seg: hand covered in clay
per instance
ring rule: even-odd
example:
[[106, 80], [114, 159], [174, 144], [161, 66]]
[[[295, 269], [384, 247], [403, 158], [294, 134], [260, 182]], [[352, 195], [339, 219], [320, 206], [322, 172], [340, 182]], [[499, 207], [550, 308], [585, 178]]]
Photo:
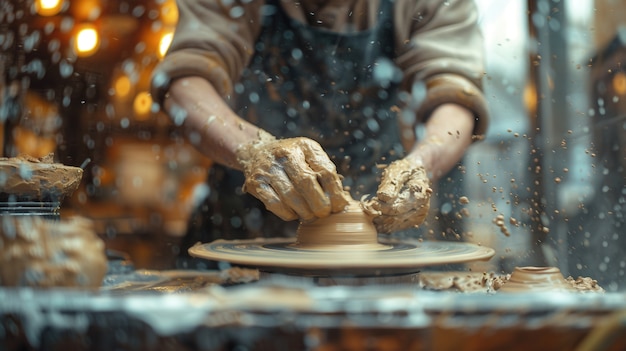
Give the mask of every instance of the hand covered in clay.
[[382, 178], [375, 197], [363, 203], [365, 211], [374, 217], [373, 221], [379, 233], [390, 233], [420, 225], [425, 219], [429, 210], [432, 191], [424, 166], [415, 165], [404, 159], [400, 159], [392, 163], [383, 171]]
[[265, 205], [267, 209], [286, 221], [299, 219], [306, 221], [322, 218], [334, 213], [343, 211], [351, 199], [348, 193], [343, 190], [341, 179], [337, 173], [336, 167], [318, 143], [313, 140], [302, 137], [287, 139], [276, 139], [268, 133], [262, 132], [258, 141], [241, 146], [237, 151], [237, 158], [243, 169], [246, 178], [243, 190], [261, 200]]

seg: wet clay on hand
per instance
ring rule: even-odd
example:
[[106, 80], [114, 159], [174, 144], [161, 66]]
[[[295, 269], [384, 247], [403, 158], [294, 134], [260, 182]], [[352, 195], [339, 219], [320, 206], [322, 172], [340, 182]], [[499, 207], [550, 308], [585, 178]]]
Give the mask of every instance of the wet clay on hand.
[[341, 178], [337, 173], [336, 167], [318, 143], [313, 140], [304, 137], [285, 139], [276, 139], [267, 133], [262, 132], [258, 141], [241, 146], [237, 151], [237, 158], [243, 169], [246, 179], [243, 189], [263, 202], [267, 209], [286, 221], [299, 219], [305, 221], [326, 217], [331, 214], [343, 211], [350, 201], [350, 196], [343, 190]]
[[92, 226], [92, 222], [86, 218], [76, 217], [60, 221], [46, 220], [36, 216], [6, 216], [1, 218], [0, 225], [0, 286], [25, 286], [49, 288], [54, 287], [73, 287], [96, 288], [100, 286], [107, 269], [107, 261], [104, 242], [97, 236]]
[[390, 164], [383, 172], [381, 182], [375, 197], [363, 203], [364, 209], [374, 217], [374, 223], [379, 233], [390, 233], [416, 226], [422, 224], [428, 214], [430, 206], [430, 199], [432, 192], [425, 168], [421, 166], [416, 166], [405, 160], [401, 159]]

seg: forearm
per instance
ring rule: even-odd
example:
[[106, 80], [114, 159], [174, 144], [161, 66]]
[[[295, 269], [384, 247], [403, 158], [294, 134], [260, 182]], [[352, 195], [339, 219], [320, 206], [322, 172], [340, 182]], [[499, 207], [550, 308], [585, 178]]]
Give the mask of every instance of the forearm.
[[468, 109], [456, 104], [444, 104], [435, 109], [425, 123], [425, 133], [424, 138], [418, 141], [411, 149], [405, 158], [415, 164], [420, 164], [424, 166], [428, 172], [431, 180], [435, 181], [452, 169], [462, 157], [469, 146], [472, 142], [472, 134], [474, 127], [474, 116]]
[[203, 154], [213, 161], [235, 169], [241, 169], [235, 154], [237, 148], [258, 138], [260, 129], [236, 115], [212, 86], [205, 79], [198, 77], [186, 77], [175, 80], [170, 87], [164, 103], [164, 108], [176, 124], [182, 126], [187, 140]]

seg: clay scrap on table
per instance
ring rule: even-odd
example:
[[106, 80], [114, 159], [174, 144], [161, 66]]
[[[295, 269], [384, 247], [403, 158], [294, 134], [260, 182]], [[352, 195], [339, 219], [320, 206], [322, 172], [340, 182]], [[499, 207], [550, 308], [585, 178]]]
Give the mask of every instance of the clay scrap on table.
[[0, 286], [25, 286], [43, 288], [59, 287], [96, 288], [100, 286], [107, 270], [107, 260], [104, 242], [96, 234], [91, 221], [82, 217], [72, 217], [66, 220], [48, 220], [35, 216], [5, 216], [0, 218]]
[[[468, 293], [477, 292], [487, 292], [494, 293], [499, 291], [511, 279], [511, 274], [507, 274], [501, 275], [493, 273], [465, 272], [422, 272], [419, 276], [419, 283], [420, 287], [427, 290], [442, 291], [452, 291]], [[593, 292], [601, 293], [605, 290], [600, 286], [596, 280], [588, 277], [582, 277], [574, 278], [569, 276], [564, 280], [571, 288], [574, 292]]]
[[83, 175], [83, 169], [78, 167], [68, 166], [53, 161], [53, 153], [41, 158], [36, 158], [26, 155], [10, 158], [0, 157], [0, 198], [6, 198], [13, 196], [20, 200], [49, 200], [60, 201], [65, 197], [71, 195], [78, 187]]

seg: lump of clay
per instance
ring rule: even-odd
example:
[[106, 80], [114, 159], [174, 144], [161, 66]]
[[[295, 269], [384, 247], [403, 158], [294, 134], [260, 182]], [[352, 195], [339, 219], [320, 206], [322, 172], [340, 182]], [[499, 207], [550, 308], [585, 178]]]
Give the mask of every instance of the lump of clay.
[[91, 221], [81, 217], [73, 217], [69, 219], [60, 221], [46, 220], [36, 216], [2, 216], [0, 220], [0, 286], [24, 286], [48, 288], [53, 287], [73, 287], [96, 288], [100, 286], [107, 270], [107, 261], [104, 242], [96, 235]]
[[300, 224], [297, 230], [297, 241], [293, 246], [300, 249], [317, 250], [337, 250], [344, 251], [353, 249], [361, 251], [364, 250], [377, 250], [390, 248], [388, 246], [378, 243], [378, 238], [376, 229], [369, 214], [364, 211], [360, 203], [353, 200], [349, 204], [344, 211], [332, 214], [328, 217], [316, 219], [315, 221]]
[[540, 267], [528, 266], [526, 267], [516, 267], [511, 274], [509, 280], [497, 291], [502, 292], [527, 292], [550, 291], [566, 291], [573, 292], [574, 288], [566, 281], [561, 272], [557, 267]]
[[8, 158], [0, 157], [0, 198], [5, 198], [12, 195], [23, 200], [48, 200], [61, 201], [64, 197], [72, 194], [78, 187], [83, 176], [83, 172], [82, 168], [69, 166], [53, 162], [53, 155], [51, 154], [41, 158], [35, 158], [26, 155], [12, 158]]

